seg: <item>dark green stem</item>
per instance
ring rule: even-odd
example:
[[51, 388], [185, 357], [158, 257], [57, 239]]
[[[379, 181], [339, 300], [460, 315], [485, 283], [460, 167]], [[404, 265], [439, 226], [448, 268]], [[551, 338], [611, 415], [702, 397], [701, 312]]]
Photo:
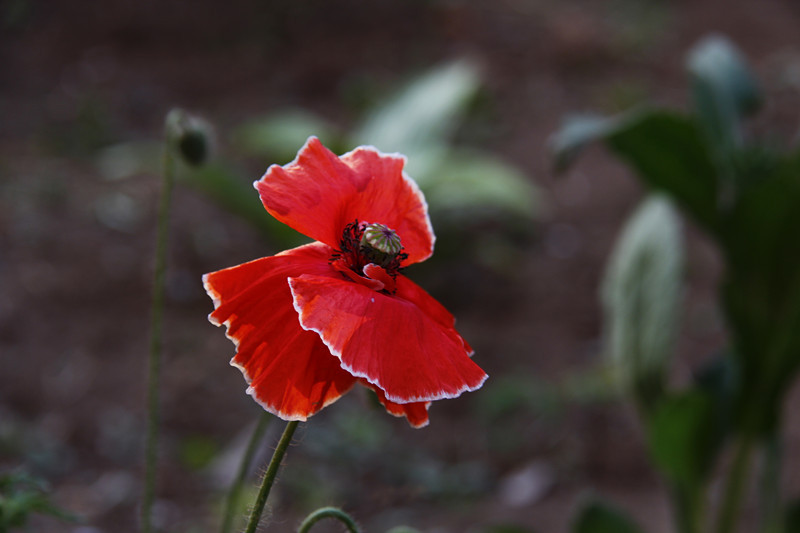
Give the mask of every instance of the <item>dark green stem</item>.
[[243, 456], [236, 476], [231, 486], [227, 496], [221, 529], [221, 533], [227, 533], [230, 531], [234, 516], [234, 512], [238, 505], [242, 487], [256, 450], [262, 439], [269, 422], [273, 417], [268, 411], [263, 411], [254, 430], [250, 440]]
[[167, 121], [163, 161], [163, 178], [158, 215], [156, 251], [151, 309], [151, 323], [150, 350], [148, 362], [147, 391], [147, 425], [145, 447], [145, 475], [141, 514], [141, 532], [146, 533], [152, 532], [152, 508], [155, 492], [158, 437], [159, 429], [159, 397], [162, 337], [162, 323], [165, 289], [166, 256], [168, 239], [168, 226], [175, 169], [172, 141], [168, 116]]
[[672, 499], [678, 531], [682, 533], [699, 533], [702, 529], [703, 515], [704, 513], [702, 495], [703, 491], [697, 487], [693, 487], [689, 490], [683, 487], [673, 487], [672, 494]]
[[753, 438], [748, 432], [744, 432], [739, 439], [725, 488], [722, 504], [720, 508], [717, 525], [717, 533], [734, 533], [737, 519], [741, 511], [740, 507], [746, 484], [753, 444]]
[[248, 522], [245, 533], [255, 533], [272, 486], [274, 482], [283, 457], [291, 441], [293, 435], [298, 425], [299, 421], [289, 421], [286, 426], [279, 442], [273, 454], [263, 479], [262, 484]]
[[763, 531], [767, 533], [780, 533], [782, 529], [782, 508], [780, 494], [781, 450], [780, 439], [778, 431], [774, 431], [769, 434], [764, 443], [763, 449], [764, 459], [760, 494]]
[[324, 507], [313, 512], [303, 521], [298, 529], [298, 533], [307, 533], [312, 527], [316, 523], [325, 518], [330, 518], [337, 519], [345, 525], [350, 533], [360, 533], [360, 529], [352, 518], [342, 510], [334, 507]]

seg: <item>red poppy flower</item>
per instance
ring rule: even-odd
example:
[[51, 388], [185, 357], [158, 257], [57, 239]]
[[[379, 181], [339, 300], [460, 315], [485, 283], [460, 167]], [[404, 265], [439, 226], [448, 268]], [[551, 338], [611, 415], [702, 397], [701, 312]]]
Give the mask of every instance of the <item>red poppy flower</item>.
[[432, 254], [434, 238], [424, 197], [413, 181], [403, 173], [404, 156], [383, 154], [371, 147], [361, 147], [338, 158], [312, 136], [291, 163], [284, 166], [272, 165], [255, 186], [267, 211], [277, 219], [317, 241], [278, 254], [205, 275], [203, 283], [216, 308], [208, 317], [216, 325], [224, 324], [238, 351], [230, 363], [240, 369], [249, 385], [248, 391], [265, 409], [286, 420], [304, 420], [339, 398], [358, 381], [373, 390], [389, 414], [406, 417], [413, 427], [426, 426], [430, 402], [479, 388], [488, 376], [471, 360], [472, 350], [455, 330], [453, 316], [439, 303], [400, 272], [407, 265], [425, 260]]

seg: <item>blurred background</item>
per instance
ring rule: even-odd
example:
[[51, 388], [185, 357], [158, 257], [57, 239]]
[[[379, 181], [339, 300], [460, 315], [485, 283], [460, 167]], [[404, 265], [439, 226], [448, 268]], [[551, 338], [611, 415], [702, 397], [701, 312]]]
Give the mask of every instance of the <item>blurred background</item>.
[[[298, 240], [269, 221], [250, 185], [272, 163], [286, 164], [312, 132], [339, 153], [364, 143], [409, 155], [409, 171], [426, 191], [438, 240], [435, 257], [407, 273], [451, 309], [490, 379], [480, 391], [431, 406], [431, 426], [417, 431], [379, 409], [358, 390], [301, 426], [270, 502], [272, 531], [289, 530], [312, 509], [333, 503], [354, 514], [368, 532], [405, 524], [430, 532], [568, 531], [573, 509], [589, 491], [604, 494], [655, 532], [671, 529], [662, 484], [649, 469], [636, 416], [605, 378], [602, 359], [603, 326], [597, 291], [617, 233], [644, 193], [627, 170], [597, 149], [564, 175], [554, 177], [547, 141], [568, 112], [614, 113], [647, 102], [685, 108], [688, 92], [684, 57], [693, 44], [711, 32], [726, 35], [741, 49], [764, 86], [767, 107], [758, 120], [776, 137], [793, 137], [800, 108], [800, 6], [789, 0], [732, 3], [719, 0], [503, 0], [492, 2], [441, 0], [180, 1], [172, 2], [3, 0], [0, 4], [0, 471], [24, 470], [48, 483], [53, 503], [83, 518], [77, 524], [34, 516], [31, 531], [136, 532], [141, 485], [147, 339], [163, 119], [177, 105], [204, 120], [214, 140], [209, 164], [199, 169], [181, 168], [171, 223], [162, 397], [162, 441], [155, 521], [165, 531], [206, 531], [218, 528], [222, 498], [260, 412], [230, 361], [234, 346], [205, 319], [213, 306], [201, 287], [201, 274], [281, 251]], [[720, 265], [716, 252], [692, 225], [687, 225], [686, 290], [673, 381], [685, 380], [695, 365], [724, 344], [724, 329], [714, 300]], [[263, 448], [266, 456], [284, 424], [271, 424]], [[798, 443], [799, 417], [792, 413], [789, 438]]]

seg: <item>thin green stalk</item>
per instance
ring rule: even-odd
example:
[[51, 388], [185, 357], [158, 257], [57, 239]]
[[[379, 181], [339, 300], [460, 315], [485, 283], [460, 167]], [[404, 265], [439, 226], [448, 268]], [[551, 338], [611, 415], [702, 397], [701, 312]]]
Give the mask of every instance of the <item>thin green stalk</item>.
[[272, 486], [274, 482], [283, 457], [291, 441], [293, 435], [298, 425], [299, 421], [289, 421], [286, 426], [279, 442], [274, 452], [264, 476], [260, 490], [250, 516], [248, 524], [245, 533], [255, 533]]
[[781, 452], [781, 444], [779, 434], [777, 430], [770, 433], [764, 443], [763, 450], [764, 459], [760, 493], [761, 519], [764, 533], [780, 533], [783, 527], [782, 504], [780, 496]]
[[152, 532], [152, 507], [155, 492], [160, 400], [159, 395], [162, 340], [162, 329], [165, 288], [166, 256], [168, 239], [168, 226], [172, 192], [175, 175], [173, 148], [170, 136], [168, 117], [163, 160], [163, 177], [157, 224], [157, 236], [151, 311], [151, 323], [150, 350], [148, 362], [147, 391], [147, 425], [145, 447], [145, 475], [141, 513], [141, 532], [146, 533]]
[[361, 533], [359, 527], [352, 518], [342, 510], [334, 507], [325, 507], [317, 510], [307, 516], [298, 529], [298, 533], [308, 533], [312, 526], [324, 518], [330, 518], [337, 519], [345, 525], [350, 533]]
[[746, 484], [753, 445], [753, 437], [746, 432], [739, 439], [725, 488], [722, 504], [719, 512], [717, 526], [717, 533], [735, 533], [736, 521], [741, 511], [740, 507]]
[[691, 491], [681, 487], [674, 486], [671, 492], [674, 511], [678, 531], [682, 533], [700, 533], [702, 529], [703, 516], [704, 512], [703, 507], [702, 490], [694, 486]]
[[231, 486], [227, 496], [221, 529], [221, 533], [227, 533], [231, 530], [231, 526], [233, 522], [234, 512], [238, 505], [242, 487], [254, 455], [257, 448], [262, 439], [269, 422], [273, 417], [268, 411], [263, 411], [256, 426], [243, 456], [236, 476]]

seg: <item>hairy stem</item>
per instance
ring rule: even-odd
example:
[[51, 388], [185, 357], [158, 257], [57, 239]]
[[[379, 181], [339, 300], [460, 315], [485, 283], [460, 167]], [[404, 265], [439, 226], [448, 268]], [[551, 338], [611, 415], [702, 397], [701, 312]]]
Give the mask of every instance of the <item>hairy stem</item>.
[[255, 503], [251, 513], [245, 533], [255, 533], [272, 486], [283, 458], [290, 443], [293, 435], [299, 423], [298, 421], [289, 421], [286, 426], [279, 442], [273, 454], [264, 477]]
[[261, 415], [251, 437], [242, 459], [236, 476], [229, 490], [226, 501], [222, 524], [220, 529], [221, 533], [229, 533], [233, 522], [234, 512], [238, 505], [242, 487], [254, 455], [258, 446], [262, 439], [272, 415], [265, 410]]

